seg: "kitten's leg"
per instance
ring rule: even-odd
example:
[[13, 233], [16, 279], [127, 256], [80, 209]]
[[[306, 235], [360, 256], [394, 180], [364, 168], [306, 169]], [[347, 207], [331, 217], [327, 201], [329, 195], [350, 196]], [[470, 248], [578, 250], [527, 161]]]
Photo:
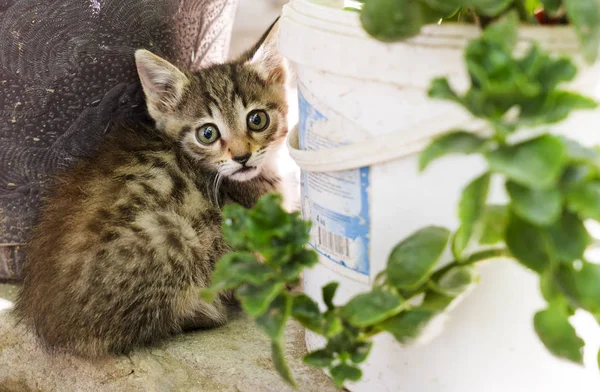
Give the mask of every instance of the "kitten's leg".
[[[185, 316], [183, 316], [180, 325], [183, 331], [214, 328], [222, 326], [228, 322], [228, 304], [220, 294], [212, 303], [205, 302], [198, 298], [193, 299], [188, 302], [189, 306], [189, 310]], [[198, 296], [198, 292], [196, 292], [196, 296]]]

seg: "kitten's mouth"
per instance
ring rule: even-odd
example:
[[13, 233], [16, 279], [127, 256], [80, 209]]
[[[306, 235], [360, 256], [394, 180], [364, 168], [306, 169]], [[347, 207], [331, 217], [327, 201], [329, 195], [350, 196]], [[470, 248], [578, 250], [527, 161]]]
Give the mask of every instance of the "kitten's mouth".
[[244, 166], [233, 173], [235, 176], [235, 174], [246, 173], [253, 171], [257, 169], [256, 166]]
[[234, 180], [239, 181], [246, 181], [251, 179], [255, 177], [259, 172], [258, 167], [254, 166], [244, 166], [232, 173], [229, 177]]

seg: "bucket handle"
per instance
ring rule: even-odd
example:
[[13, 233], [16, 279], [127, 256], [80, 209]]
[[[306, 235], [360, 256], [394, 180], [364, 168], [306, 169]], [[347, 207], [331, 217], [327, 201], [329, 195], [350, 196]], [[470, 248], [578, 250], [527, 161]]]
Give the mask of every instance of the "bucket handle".
[[[291, 157], [303, 171], [314, 172], [330, 172], [354, 169], [375, 165], [416, 154], [423, 150], [434, 136], [413, 140], [406, 141], [406, 132], [395, 132], [377, 136], [369, 140], [327, 149], [311, 150], [303, 150], [299, 149], [298, 124], [296, 124], [290, 132], [287, 139], [287, 146]], [[470, 119], [459, 124], [452, 126], [447, 114], [415, 126], [411, 126], [412, 134], [427, 132], [433, 135], [438, 135], [452, 129], [471, 130], [475, 133], [482, 132], [484, 121], [475, 119]]]

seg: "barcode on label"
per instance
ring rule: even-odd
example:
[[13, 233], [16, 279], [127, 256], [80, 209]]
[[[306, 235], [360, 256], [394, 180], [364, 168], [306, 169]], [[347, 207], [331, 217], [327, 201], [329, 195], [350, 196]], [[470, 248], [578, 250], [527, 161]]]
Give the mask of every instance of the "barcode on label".
[[318, 234], [317, 239], [318, 243], [318, 247], [329, 253], [333, 256], [346, 260], [350, 259], [350, 246], [348, 238], [326, 230], [319, 225], [317, 226]]

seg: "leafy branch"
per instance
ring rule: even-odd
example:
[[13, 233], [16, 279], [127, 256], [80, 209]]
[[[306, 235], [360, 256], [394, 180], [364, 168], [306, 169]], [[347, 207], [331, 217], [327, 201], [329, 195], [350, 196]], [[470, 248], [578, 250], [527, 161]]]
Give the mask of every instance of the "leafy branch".
[[[465, 187], [458, 208], [460, 225], [455, 232], [436, 226], [424, 227], [403, 240], [390, 252], [386, 269], [375, 277], [372, 289], [342, 304], [334, 300], [339, 283], [333, 282], [322, 288], [321, 306], [307, 295], [289, 292], [285, 286], [298, 283], [302, 270], [313, 266], [318, 260], [317, 254], [306, 246], [309, 238], [310, 223], [303, 221], [297, 213], [290, 214], [281, 209], [281, 196], [265, 195], [250, 211], [233, 204], [224, 209], [223, 233], [236, 252], [227, 255], [217, 263], [211, 287], [202, 291], [202, 297], [210, 302], [220, 290], [234, 290], [243, 308], [271, 339], [274, 365], [284, 379], [294, 386], [293, 376], [285, 361], [283, 332], [286, 321], [291, 317], [326, 339], [325, 347], [305, 355], [304, 362], [314, 367], [326, 369], [338, 386], [361, 379], [360, 364], [366, 360], [372, 347], [372, 336], [390, 332], [400, 344], [408, 344], [418, 339], [429, 324], [469, 291], [478, 282], [477, 263], [499, 257], [510, 258], [539, 275], [541, 291], [548, 305], [533, 316], [533, 324], [540, 339], [552, 354], [582, 364], [584, 343], [568, 320], [578, 308], [590, 312], [600, 321], [600, 266], [586, 260], [585, 252], [592, 242], [583, 220], [600, 220], [600, 153], [566, 138], [544, 133], [516, 142], [512, 138], [520, 129], [551, 125], [564, 119], [573, 111], [597, 107], [593, 100], [559, 87], [576, 76], [576, 68], [569, 59], [551, 56], [534, 46], [522, 57], [513, 54], [516, 43], [518, 16], [510, 12], [501, 21], [491, 24], [478, 39], [471, 41], [466, 50], [466, 62], [472, 86], [463, 94], [456, 92], [445, 78], [433, 80], [429, 96], [451, 101], [488, 123], [492, 133], [486, 137], [461, 130], [454, 130], [435, 139], [420, 155], [421, 170], [447, 154], [481, 154], [487, 163], [487, 170]], [[488, 203], [491, 179], [502, 182], [510, 201], [503, 205]], [[444, 265], [440, 260], [449, 248], [454, 259]]]
[[407, 238], [395, 247], [389, 259], [387, 269], [378, 276], [371, 291], [358, 295], [342, 305], [333, 304], [339, 283], [333, 282], [322, 288], [323, 309], [307, 295], [289, 292], [285, 286], [298, 283], [301, 271], [317, 262], [317, 253], [306, 248], [310, 224], [302, 220], [297, 213], [288, 214], [280, 207], [281, 199], [280, 195], [270, 194], [260, 199], [255, 207], [249, 211], [238, 205], [227, 206], [224, 210], [224, 233], [228, 241], [237, 251], [227, 255], [217, 263], [211, 287], [202, 291], [201, 296], [210, 302], [220, 290], [234, 290], [245, 312], [255, 318], [257, 325], [272, 339], [272, 355], [275, 367], [284, 379], [294, 386], [293, 378], [285, 360], [283, 331], [286, 322], [291, 316], [308, 329], [327, 338], [327, 346], [304, 356], [304, 362], [318, 368], [326, 368], [339, 387], [347, 381], [358, 381], [363, 374], [358, 365], [365, 361], [372, 346], [371, 338], [378, 333], [391, 332], [399, 342], [406, 343], [416, 338], [427, 323], [440, 313], [476, 282], [478, 274], [470, 264], [504, 254], [503, 250], [491, 250], [475, 253], [465, 262], [454, 261], [440, 269], [434, 270], [450, 238], [450, 230], [437, 227], [427, 227]]
[[540, 19], [533, 16], [535, 11], [543, 8], [545, 16], [564, 17], [566, 21], [573, 25], [579, 37], [584, 56], [591, 62], [597, 58], [600, 45], [600, 3], [595, 0], [361, 0], [360, 15], [361, 21], [365, 30], [376, 39], [387, 42], [394, 42], [406, 39], [418, 34], [423, 25], [438, 23], [443, 20], [449, 22], [473, 22], [485, 27], [491, 22], [512, 11], [517, 13], [522, 23], [538, 24]]
[[[550, 57], [534, 46], [522, 57], [518, 58], [513, 55], [517, 25], [515, 15], [510, 16], [483, 31], [481, 38], [470, 43], [466, 51], [466, 60], [472, 84], [466, 94], [460, 95], [451, 88], [447, 79], [435, 79], [429, 92], [430, 97], [449, 100], [458, 104], [475, 116], [487, 121], [494, 134], [486, 138], [464, 131], [452, 131], [435, 139], [420, 156], [421, 171], [433, 161], [447, 154], [481, 154], [485, 159], [489, 170], [465, 187], [459, 206], [460, 227], [453, 236], [452, 251], [457, 260], [466, 260], [464, 254], [475, 248], [504, 245], [515, 260], [525, 267], [539, 274], [542, 293], [548, 306], [534, 315], [534, 327], [540, 339], [552, 354], [582, 364], [584, 342], [577, 335], [568, 318], [579, 308], [596, 316], [600, 313], [600, 266], [587, 261], [585, 253], [592, 241], [584, 223], [586, 219], [600, 220], [600, 155], [597, 150], [585, 147], [572, 140], [546, 133], [515, 143], [509, 141], [519, 129], [553, 124], [564, 119], [574, 110], [596, 108], [596, 103], [591, 99], [559, 88], [559, 84], [573, 80], [577, 71], [570, 59]], [[487, 204], [490, 181], [492, 177], [502, 182], [510, 201], [505, 205]], [[502, 42], [500, 37], [513, 37]]]

